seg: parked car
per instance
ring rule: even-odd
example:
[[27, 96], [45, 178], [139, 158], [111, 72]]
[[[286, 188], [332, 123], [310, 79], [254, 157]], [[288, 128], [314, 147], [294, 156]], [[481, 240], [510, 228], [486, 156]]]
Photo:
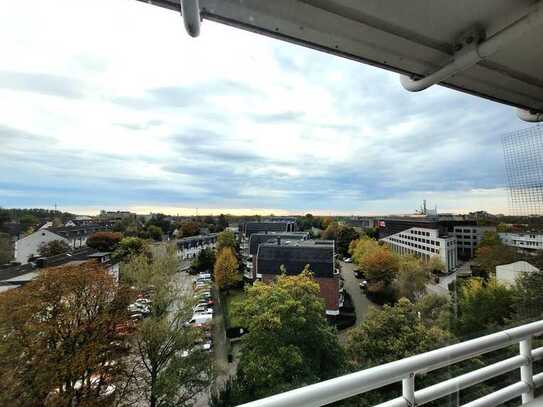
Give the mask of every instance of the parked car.
[[192, 318], [189, 322], [189, 324], [205, 324], [210, 323], [213, 317], [211, 314], [205, 314], [195, 313]]
[[367, 282], [368, 281], [364, 280], [359, 284], [360, 289], [364, 292], [368, 291], [367, 290]]
[[352, 263], [352, 259], [350, 258], [345, 258], [344, 261], [346, 263]]
[[[213, 309], [210, 307], [206, 305], [202, 304], [198, 304], [193, 308], [193, 312], [198, 313], [203, 313], [207, 314], [208, 313], [213, 313]], [[209, 312], [210, 311], [212, 312]]]

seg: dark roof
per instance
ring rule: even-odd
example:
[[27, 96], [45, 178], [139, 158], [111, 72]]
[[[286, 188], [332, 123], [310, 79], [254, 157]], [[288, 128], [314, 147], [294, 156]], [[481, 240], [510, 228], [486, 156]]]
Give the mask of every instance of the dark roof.
[[244, 227], [244, 231], [247, 236], [249, 236], [254, 233], [263, 232], [285, 232], [288, 230], [288, 226], [295, 222], [247, 222]]
[[67, 226], [56, 228], [52, 228], [46, 229], [63, 237], [77, 235], [86, 235], [94, 233], [98, 231], [106, 231], [109, 227], [109, 225], [100, 224], [91, 224], [87, 224], [79, 226]]
[[334, 241], [312, 240], [294, 242], [289, 244], [265, 243], [260, 244], [257, 256], [257, 273], [262, 274], [270, 274], [275, 275], [281, 273], [281, 266], [285, 266], [287, 275], [296, 275], [303, 271], [304, 267], [309, 263], [311, 272], [317, 277], [333, 277], [334, 271]]
[[259, 245], [262, 243], [279, 238], [283, 241], [296, 240], [304, 240], [309, 238], [309, 232], [276, 232], [264, 233], [260, 232], [251, 234], [249, 241], [249, 255], [256, 255]]

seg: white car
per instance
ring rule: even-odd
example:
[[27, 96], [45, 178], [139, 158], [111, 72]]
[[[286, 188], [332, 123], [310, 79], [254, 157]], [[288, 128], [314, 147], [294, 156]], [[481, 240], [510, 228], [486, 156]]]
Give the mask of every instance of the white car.
[[206, 324], [212, 321], [213, 315], [211, 314], [194, 313], [194, 314], [189, 322], [189, 324]]
[[352, 259], [350, 258], [345, 258], [344, 261], [346, 263], [352, 263]]
[[193, 308], [193, 311], [196, 313], [209, 314], [213, 314], [213, 309], [209, 307], [205, 304], [199, 304]]

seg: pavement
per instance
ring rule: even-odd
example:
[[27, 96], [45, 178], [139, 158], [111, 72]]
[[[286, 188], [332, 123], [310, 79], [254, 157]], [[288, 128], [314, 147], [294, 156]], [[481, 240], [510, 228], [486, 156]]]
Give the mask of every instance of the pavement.
[[366, 317], [370, 308], [378, 307], [370, 302], [364, 293], [359, 289], [359, 283], [363, 280], [355, 278], [353, 271], [356, 266], [352, 263], [341, 262], [341, 274], [344, 279], [344, 288], [350, 295], [355, 308], [356, 320], [355, 326], [360, 325]]

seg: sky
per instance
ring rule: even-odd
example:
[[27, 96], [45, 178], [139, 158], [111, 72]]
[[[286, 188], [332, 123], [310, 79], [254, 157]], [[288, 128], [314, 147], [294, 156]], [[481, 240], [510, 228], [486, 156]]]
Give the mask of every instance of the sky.
[[51, 207], [82, 214], [95, 214], [101, 209], [188, 214], [228, 213], [237, 214], [368, 214], [411, 213], [425, 199], [441, 212], [467, 212], [475, 210], [508, 213], [501, 135], [523, 127], [512, 108], [436, 86], [418, 94], [403, 90], [397, 74], [204, 20], [198, 39], [186, 35], [180, 14], [133, 0], [61, 0], [33, 2], [32, 11], [26, 2], [0, 0], [0, 51], [0, 207]]

